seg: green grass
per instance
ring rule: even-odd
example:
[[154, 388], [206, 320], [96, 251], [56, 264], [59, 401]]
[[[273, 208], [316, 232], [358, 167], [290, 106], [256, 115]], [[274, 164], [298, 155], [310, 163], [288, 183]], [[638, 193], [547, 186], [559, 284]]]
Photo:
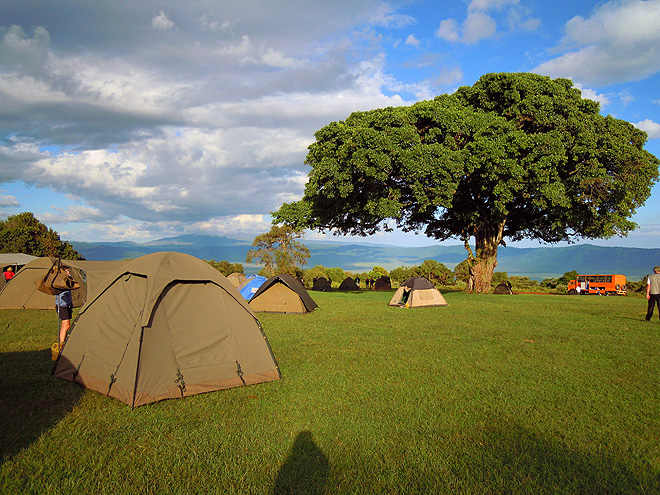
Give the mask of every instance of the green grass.
[[57, 320], [53, 311], [0, 311], [0, 454], [0, 493], [235, 493], [239, 494], [366, 493], [660, 493], [660, 323], [643, 321], [647, 301], [638, 298], [541, 295], [486, 296], [444, 292], [449, 307], [414, 309], [388, 308], [391, 293], [362, 292], [358, 293], [310, 293], [322, 309], [304, 316], [260, 314], [260, 318], [282, 371], [282, 381], [156, 403], [133, 410], [118, 401], [51, 377], [50, 345], [55, 339]]

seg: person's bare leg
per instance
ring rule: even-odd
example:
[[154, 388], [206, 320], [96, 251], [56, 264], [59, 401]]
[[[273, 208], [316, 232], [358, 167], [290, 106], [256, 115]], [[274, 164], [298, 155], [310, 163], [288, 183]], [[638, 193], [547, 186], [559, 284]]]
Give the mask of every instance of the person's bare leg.
[[70, 326], [70, 320], [62, 320], [61, 322], [61, 326], [59, 336], [59, 341], [61, 345], [64, 341], [66, 337], [67, 331], [69, 330]]

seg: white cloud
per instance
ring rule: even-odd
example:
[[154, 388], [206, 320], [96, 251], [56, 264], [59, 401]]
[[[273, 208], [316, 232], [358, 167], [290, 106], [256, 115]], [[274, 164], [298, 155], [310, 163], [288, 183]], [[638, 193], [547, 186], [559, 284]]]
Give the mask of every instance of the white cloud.
[[468, 44], [474, 44], [481, 40], [490, 38], [497, 32], [496, 23], [492, 17], [482, 12], [471, 12], [468, 15], [463, 25], [463, 41]]
[[608, 2], [599, 6], [588, 19], [578, 16], [568, 21], [565, 27], [566, 34], [560, 48], [572, 50], [538, 66], [534, 71], [554, 77], [567, 77], [589, 84], [608, 84], [619, 82], [642, 80], [660, 71], [660, 32], [657, 28], [660, 24], [660, 0], [622, 0]]
[[491, 38], [497, 34], [497, 25], [493, 17], [481, 10], [470, 11], [460, 27], [455, 19], [446, 19], [440, 22], [439, 28], [434, 33], [437, 38], [452, 42], [462, 42], [469, 45], [474, 44], [480, 41]]
[[387, 3], [382, 3], [377, 9], [375, 13], [371, 16], [370, 21], [374, 25], [386, 27], [394, 29], [399, 29], [415, 23], [416, 19], [412, 16], [393, 13], [392, 6]]
[[541, 25], [541, 21], [539, 18], [531, 17], [528, 10], [520, 7], [510, 8], [507, 15], [507, 22], [511, 30], [519, 30], [531, 32], [537, 31]]
[[268, 66], [272, 67], [285, 68], [293, 68], [303, 64], [301, 62], [294, 59], [295, 58], [288, 57], [281, 51], [269, 48], [260, 53], [262, 62]]
[[630, 90], [627, 89], [622, 91], [618, 94], [619, 99], [623, 105], [624, 107], [631, 103], [635, 102], [635, 97], [631, 94]]
[[19, 206], [19, 204], [15, 196], [2, 194], [2, 192], [0, 192], [0, 207], [15, 207]]
[[412, 46], [417, 47], [419, 46], [420, 42], [415, 36], [411, 34], [411, 35], [408, 36], [405, 43], [408, 45]]
[[506, 7], [510, 5], [514, 5], [518, 4], [519, 0], [471, 0], [468, 6], [468, 10], [471, 11], [480, 10], [484, 11], [491, 10], [501, 10]]
[[171, 29], [175, 27], [174, 22], [170, 20], [163, 10], [161, 10], [158, 15], [154, 16], [151, 24], [153, 29], [162, 31]]
[[231, 21], [225, 21], [221, 22], [216, 20], [211, 20], [211, 16], [208, 14], [203, 14], [198, 20], [199, 24], [204, 31], [216, 32], [223, 31], [227, 31], [231, 26]]
[[433, 81], [434, 84], [438, 86], [443, 87], [455, 84], [459, 82], [463, 77], [463, 73], [460, 67], [455, 67], [451, 68], [447, 68], [441, 69]]
[[435, 32], [435, 36], [441, 39], [452, 42], [456, 42], [460, 40], [460, 32], [458, 24], [455, 19], [446, 19], [442, 21], [441, 20], [439, 28]]
[[600, 94], [596, 91], [592, 89], [584, 88], [581, 84], [577, 83], [575, 85], [576, 88], [580, 89], [582, 97], [593, 100], [599, 102], [602, 108], [609, 104], [610, 104], [610, 100], [607, 94]]
[[638, 128], [646, 132], [648, 135], [649, 140], [654, 139], [660, 139], [660, 124], [655, 122], [650, 119], [646, 119], [633, 125]]
[[70, 205], [65, 209], [55, 206], [53, 206], [51, 211], [39, 215], [39, 220], [48, 225], [56, 223], [72, 223], [96, 221], [102, 221], [106, 220], [106, 216], [97, 208], [92, 208], [81, 205]]

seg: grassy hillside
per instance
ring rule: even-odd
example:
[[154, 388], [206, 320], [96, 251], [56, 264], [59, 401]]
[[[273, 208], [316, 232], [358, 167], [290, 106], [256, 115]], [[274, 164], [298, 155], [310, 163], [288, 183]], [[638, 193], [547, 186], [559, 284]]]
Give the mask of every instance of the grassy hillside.
[[311, 293], [321, 309], [304, 316], [260, 314], [260, 319], [282, 371], [282, 381], [161, 402], [132, 410], [118, 401], [50, 377], [49, 345], [54, 341], [57, 319], [52, 311], [0, 311], [0, 417], [1, 493], [226, 493], [233, 494], [376, 493], [660, 493], [660, 322], [644, 323], [645, 300], [637, 298], [581, 297], [542, 295], [471, 295], [461, 292], [444, 294], [450, 306], [412, 310], [387, 307], [391, 293], [362, 292], [358, 293]]

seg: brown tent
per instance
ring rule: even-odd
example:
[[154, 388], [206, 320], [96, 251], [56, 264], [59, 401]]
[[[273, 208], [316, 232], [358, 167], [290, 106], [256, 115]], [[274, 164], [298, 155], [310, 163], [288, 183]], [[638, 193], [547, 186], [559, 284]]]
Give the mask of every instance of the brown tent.
[[312, 311], [318, 307], [306, 290], [300, 281], [288, 274], [280, 274], [270, 278], [262, 284], [250, 300], [249, 304], [252, 309], [257, 312], [290, 313], [304, 313]]
[[339, 287], [339, 290], [348, 291], [360, 290], [354, 279], [350, 277], [346, 277], [342, 282]]
[[[55, 296], [43, 293], [37, 290], [36, 282], [45, 276], [55, 262], [56, 258], [45, 257], [35, 259], [22, 267], [0, 293], [0, 309], [55, 309]], [[72, 267], [70, 271], [72, 276], [80, 285], [79, 289], [71, 291], [74, 307], [79, 307], [83, 305], [87, 297], [87, 286], [84, 280], [85, 276], [80, 269]], [[69, 261], [63, 260], [64, 264], [69, 266]]]
[[387, 291], [391, 290], [391, 283], [389, 277], [385, 276], [382, 276], [376, 280], [374, 284], [373, 290], [378, 291]]
[[235, 287], [239, 287], [244, 284], [247, 280], [247, 277], [242, 273], [235, 272], [227, 276], [227, 278], [234, 286]]
[[325, 292], [331, 290], [331, 282], [327, 279], [324, 277], [319, 277], [314, 280], [312, 290], [317, 291], [321, 291]]
[[177, 398], [217, 390], [278, 380], [280, 374], [269, 344], [255, 315], [233, 285], [218, 271], [200, 259], [181, 253], [161, 252], [143, 256], [127, 263], [107, 277], [101, 288], [79, 312], [53, 371], [56, 377], [76, 382], [88, 388], [118, 399], [134, 407], [169, 398]]
[[[0, 293], [0, 309], [55, 309], [55, 296], [41, 292], [37, 289], [36, 282], [43, 278], [58, 258], [48, 257], [35, 259], [24, 266], [13, 278]], [[113, 270], [127, 262], [123, 261], [92, 261], [62, 260], [63, 264], [70, 267], [71, 276], [80, 284], [80, 288], [72, 291], [74, 307], [81, 307], [96, 288], [100, 286], [104, 278]]]
[[439, 306], [446, 306], [447, 302], [442, 295], [429, 280], [423, 277], [410, 277], [399, 287], [391, 299], [389, 305], [392, 306], [406, 306], [412, 308], [418, 307]]
[[25, 265], [32, 261], [38, 259], [38, 257], [21, 253], [0, 253], [0, 268], [2, 272], [0, 275], [0, 292], [4, 287], [4, 285], [9, 282], [3, 274], [11, 268], [11, 271], [13, 271], [14, 275]]

